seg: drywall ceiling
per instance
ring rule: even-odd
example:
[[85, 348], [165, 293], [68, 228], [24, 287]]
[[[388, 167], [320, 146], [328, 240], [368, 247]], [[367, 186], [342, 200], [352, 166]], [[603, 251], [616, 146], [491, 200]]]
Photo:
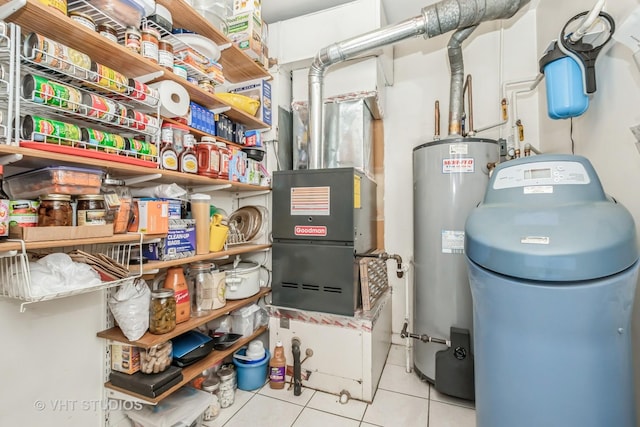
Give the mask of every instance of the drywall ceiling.
[[[272, 23], [292, 18], [350, 2], [352, 0], [262, 0], [262, 11], [263, 19], [268, 23]], [[400, 21], [420, 14], [422, 7], [435, 2], [435, 0], [382, 0], [383, 6], [386, 12], [389, 24], [393, 24]]]

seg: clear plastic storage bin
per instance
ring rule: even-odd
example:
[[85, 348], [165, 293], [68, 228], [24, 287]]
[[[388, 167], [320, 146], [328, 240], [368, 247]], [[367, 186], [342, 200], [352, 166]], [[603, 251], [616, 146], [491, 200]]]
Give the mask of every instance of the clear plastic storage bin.
[[42, 195], [53, 194], [84, 195], [95, 194], [99, 195], [104, 172], [99, 170], [61, 166], [48, 167], [11, 176], [5, 179], [6, 189], [14, 199], [35, 199]]

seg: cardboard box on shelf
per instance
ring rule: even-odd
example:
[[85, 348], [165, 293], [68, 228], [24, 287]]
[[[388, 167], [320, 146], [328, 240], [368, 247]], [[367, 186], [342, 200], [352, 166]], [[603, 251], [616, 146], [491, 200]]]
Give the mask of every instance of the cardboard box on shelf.
[[133, 374], [140, 370], [140, 358], [139, 349], [134, 346], [123, 344], [111, 344], [111, 369], [115, 371], [122, 372], [128, 374]]
[[130, 225], [128, 231], [133, 232], [139, 232], [145, 234], [167, 234], [169, 227], [169, 206], [168, 202], [155, 199], [143, 198], [145, 199], [134, 199], [134, 220]]
[[169, 230], [166, 238], [159, 239], [161, 242], [145, 244], [142, 247], [142, 255], [149, 260], [159, 260], [163, 261], [190, 257], [195, 255], [196, 240], [195, 235], [195, 220], [191, 219], [173, 219], [169, 221]]
[[228, 30], [227, 35], [238, 48], [244, 52], [251, 58], [255, 60], [261, 61], [262, 55], [262, 22], [260, 16], [253, 13], [243, 13], [227, 18], [227, 24]]
[[234, 0], [233, 5], [232, 14], [235, 15], [249, 13], [257, 14], [256, 15], [261, 18], [261, 0]]
[[256, 115], [257, 118], [268, 125], [272, 125], [272, 103], [271, 86], [269, 82], [265, 80], [260, 79], [247, 82], [237, 85], [230, 86], [228, 90], [231, 93], [241, 94], [260, 101], [260, 106]]
[[10, 226], [9, 233], [9, 237], [13, 239], [18, 239], [30, 242], [41, 241], [53, 241], [63, 239], [76, 239], [91, 238], [108, 237], [113, 236], [113, 224], [106, 224], [104, 225], [63, 226], [35, 227], [30, 227]]

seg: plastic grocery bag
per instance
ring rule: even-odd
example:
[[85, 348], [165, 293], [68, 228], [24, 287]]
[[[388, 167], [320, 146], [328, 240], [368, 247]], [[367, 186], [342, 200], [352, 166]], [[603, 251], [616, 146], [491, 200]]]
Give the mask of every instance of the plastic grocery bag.
[[149, 311], [151, 291], [145, 281], [141, 279], [136, 279], [121, 286], [117, 293], [110, 298], [108, 303], [111, 311], [118, 325], [128, 340], [133, 341], [140, 339], [148, 329], [149, 325]]

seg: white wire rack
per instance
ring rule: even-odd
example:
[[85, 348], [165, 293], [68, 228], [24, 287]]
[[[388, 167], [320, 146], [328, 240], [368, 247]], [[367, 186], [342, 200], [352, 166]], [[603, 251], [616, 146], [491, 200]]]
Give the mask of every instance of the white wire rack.
[[137, 271], [126, 278], [105, 282], [95, 285], [48, 292], [37, 286], [32, 282], [31, 269], [31, 263], [35, 259], [52, 253], [63, 252], [67, 253], [75, 249], [79, 249], [91, 253], [100, 253], [105, 255], [122, 265], [128, 268], [132, 249], [140, 250], [142, 243], [142, 234], [140, 240], [134, 242], [110, 244], [72, 245], [59, 248], [53, 248], [34, 250], [27, 250], [25, 242], [19, 240], [22, 249], [4, 252], [0, 253], [0, 296], [7, 298], [23, 301], [19, 311], [24, 312], [27, 304], [61, 298], [110, 288], [121, 285], [142, 275], [142, 265]]
[[13, 78], [16, 69], [15, 52], [16, 46], [12, 42], [17, 36], [17, 26], [0, 20], [0, 141], [5, 144], [11, 144], [12, 132], [14, 120], [15, 108], [15, 93], [12, 89]]

